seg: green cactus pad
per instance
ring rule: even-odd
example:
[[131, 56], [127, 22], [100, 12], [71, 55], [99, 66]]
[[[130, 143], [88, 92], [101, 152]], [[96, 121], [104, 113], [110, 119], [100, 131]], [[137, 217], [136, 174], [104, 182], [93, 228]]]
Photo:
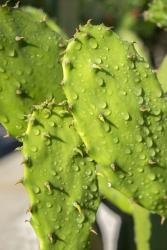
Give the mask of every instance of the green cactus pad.
[[161, 65], [160, 66], [159, 70], [158, 68], [157, 76], [159, 80], [161, 85], [164, 92], [167, 92], [167, 57], [166, 55]]
[[72, 118], [64, 106], [56, 105], [53, 99], [40, 105], [36, 106], [36, 109], [30, 119], [27, 131], [23, 143], [23, 152], [25, 159], [24, 178], [23, 182], [29, 194], [31, 205], [30, 210], [32, 214], [31, 221], [40, 241], [40, 250], [64, 249], [73, 250], [89, 249], [91, 230], [92, 224], [94, 223], [96, 211], [99, 204], [97, 180], [96, 180], [95, 165], [85, 152], [81, 141], [74, 127]]
[[74, 38], [69, 44], [67, 48], [63, 63], [64, 73], [64, 89], [73, 113], [76, 127], [86, 146], [91, 157], [99, 164], [98, 169], [99, 174], [105, 178], [109, 178], [112, 186], [140, 205], [163, 216], [167, 214], [167, 192], [166, 188], [167, 184], [167, 149], [166, 145], [167, 139], [167, 123], [163, 123], [167, 116], [167, 104], [162, 92], [159, 82], [147, 63], [136, 52], [133, 45], [122, 41], [116, 34], [102, 25], [93, 26], [89, 23], [85, 26], [80, 28], [80, 32], [77, 32]]
[[145, 11], [145, 19], [152, 22], [157, 24], [158, 27], [163, 28], [167, 28], [167, 1], [165, 0], [153, 0], [153, 1], [150, 5], [149, 9], [146, 13]]
[[0, 88], [0, 104], [1, 108], [0, 113], [0, 121], [12, 136], [20, 136], [25, 131], [26, 125], [26, 116], [32, 108], [32, 104], [37, 104], [54, 95], [59, 102], [64, 98], [61, 88], [59, 84], [62, 79], [62, 68], [59, 62], [59, 55], [62, 50], [59, 46], [59, 41], [61, 40], [61, 36], [51, 30], [46, 23], [39, 20], [32, 14], [19, 9], [4, 7], [0, 7]]

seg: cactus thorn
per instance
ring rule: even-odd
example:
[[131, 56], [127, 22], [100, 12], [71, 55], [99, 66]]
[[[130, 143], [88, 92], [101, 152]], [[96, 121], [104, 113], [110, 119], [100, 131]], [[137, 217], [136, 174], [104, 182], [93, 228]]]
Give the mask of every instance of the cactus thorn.
[[16, 36], [15, 39], [15, 41], [19, 41], [24, 40], [24, 37], [22, 36]]

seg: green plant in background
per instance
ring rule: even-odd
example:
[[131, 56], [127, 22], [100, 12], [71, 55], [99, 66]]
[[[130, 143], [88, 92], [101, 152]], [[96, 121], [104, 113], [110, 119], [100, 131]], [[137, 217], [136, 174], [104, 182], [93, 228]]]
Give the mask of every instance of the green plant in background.
[[[157, 213], [166, 218], [167, 211], [166, 198], [166, 117], [167, 107], [165, 93], [165, 82], [162, 77], [163, 65], [159, 72], [158, 78], [162, 84], [162, 90], [157, 78], [146, 61], [136, 51], [133, 44], [124, 41], [108, 28], [103, 25], [94, 26], [89, 23], [80, 28], [65, 48], [65, 35], [55, 23], [44, 15], [41, 11], [30, 8], [17, 9], [5, 6], [0, 8], [1, 30], [0, 51], [1, 55], [0, 82], [0, 103], [2, 108], [0, 114], [0, 120], [9, 133], [20, 138], [23, 143], [22, 151], [25, 159], [24, 176], [23, 183], [29, 193], [30, 201], [31, 223], [39, 239], [41, 250], [60, 249], [90, 249], [90, 237], [100, 199], [106, 198], [122, 210], [133, 215], [135, 223], [136, 241], [139, 250], [150, 250], [149, 240], [151, 232], [150, 212]], [[63, 60], [64, 80], [62, 71], [61, 60], [62, 52], [65, 54]], [[12, 105], [8, 104], [12, 99]]]
[[150, 5], [149, 9], [146, 13], [145, 11], [145, 16], [146, 20], [148, 20], [152, 22], [157, 24], [158, 27], [163, 28], [167, 28], [167, 4], [166, 0], [153, 0], [153, 1]]

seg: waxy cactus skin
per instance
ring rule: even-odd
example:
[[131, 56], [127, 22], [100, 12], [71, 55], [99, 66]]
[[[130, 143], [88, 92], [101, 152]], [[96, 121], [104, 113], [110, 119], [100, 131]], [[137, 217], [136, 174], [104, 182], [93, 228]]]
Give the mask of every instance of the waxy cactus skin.
[[167, 182], [166, 180], [167, 170], [166, 161], [167, 150], [166, 146], [167, 136], [167, 126], [164, 122], [167, 118], [167, 104], [162, 92], [160, 85], [156, 77], [145, 60], [137, 54], [133, 45], [122, 41], [116, 34], [102, 25], [93, 26], [89, 23], [86, 26], [80, 27], [80, 30], [69, 44], [67, 48], [63, 63], [64, 75], [64, 90], [72, 109], [76, 127], [88, 150], [89, 154], [99, 165], [98, 172], [109, 180], [114, 188], [118, 190], [135, 202], [152, 211], [164, 216], [167, 214], [166, 191]]
[[73, 121], [71, 116], [62, 104], [57, 105], [53, 99], [38, 106], [32, 115], [23, 142], [23, 152], [25, 159], [24, 180], [23, 182], [29, 194], [31, 205], [29, 210], [32, 214], [31, 222], [36, 232], [40, 242], [40, 250], [56, 250], [63, 249], [76, 250], [89, 249], [91, 231], [95, 218], [96, 211], [99, 205], [99, 197], [95, 169], [95, 165], [87, 155], [84, 149], [81, 141], [73, 125]]
[[33, 105], [41, 102], [52, 96], [56, 96], [57, 101], [61, 101], [64, 97], [63, 93], [60, 86], [60, 83], [62, 79], [62, 67], [59, 61], [62, 50], [59, 46], [62, 40], [61, 36], [50, 29], [45, 21], [38, 20], [33, 14], [20, 9], [5, 7], [0, 7], [0, 88], [0, 104], [1, 108], [0, 113], [0, 121], [11, 135], [15, 136], [19, 136], [26, 130], [27, 122], [26, 124], [27, 115], [31, 112]]

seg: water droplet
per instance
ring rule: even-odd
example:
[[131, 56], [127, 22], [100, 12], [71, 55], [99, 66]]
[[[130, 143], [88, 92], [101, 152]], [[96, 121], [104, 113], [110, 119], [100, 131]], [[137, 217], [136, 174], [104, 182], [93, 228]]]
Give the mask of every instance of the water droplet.
[[110, 115], [111, 113], [112, 112], [108, 109], [104, 111], [104, 114], [106, 117]]
[[162, 95], [162, 91], [160, 90], [158, 91], [157, 92], [157, 97], [161, 97]]
[[107, 103], [105, 102], [104, 102], [100, 105], [102, 109], [105, 109], [107, 107]]
[[150, 173], [148, 176], [150, 180], [154, 181], [156, 179], [156, 175], [154, 173]]
[[142, 154], [138, 157], [142, 160], [143, 160], [147, 157], [143, 154]]
[[157, 127], [157, 131], [161, 132], [163, 129], [163, 127], [161, 125]]
[[78, 99], [78, 95], [77, 94], [73, 94], [73, 99], [76, 100]]
[[138, 104], [140, 105], [144, 103], [144, 101], [143, 97], [139, 97], [138, 100]]
[[156, 154], [154, 149], [151, 149], [149, 152], [151, 157], [154, 157]]
[[149, 148], [153, 146], [153, 142], [151, 138], [147, 138], [146, 141], [146, 143]]
[[46, 203], [47, 208], [51, 208], [53, 205], [49, 202]]
[[124, 174], [120, 174], [119, 177], [120, 179], [124, 179], [125, 177], [125, 175]]
[[36, 146], [32, 146], [31, 149], [31, 151], [35, 153], [35, 152], [39, 151], [38, 150]]
[[141, 116], [140, 119], [138, 121], [139, 125], [143, 125], [144, 124], [144, 120]]
[[142, 88], [139, 88], [135, 90], [136, 96], [138, 96], [138, 97], [142, 95], [142, 90], [143, 92]]
[[112, 186], [112, 184], [110, 182], [107, 184], [110, 189]]
[[127, 92], [125, 91], [120, 91], [120, 94], [124, 96], [128, 95], [127, 94]]
[[4, 73], [5, 71], [5, 69], [1, 67], [0, 68], [0, 73]]
[[139, 78], [135, 78], [135, 82], [138, 83], [142, 80]]
[[161, 111], [160, 109], [157, 109], [153, 111], [154, 115], [160, 115]]
[[83, 185], [82, 187], [85, 191], [86, 189], [87, 191], [88, 187], [87, 185]]
[[92, 175], [92, 171], [91, 170], [87, 170], [86, 173], [87, 176], [91, 176]]
[[150, 68], [149, 64], [145, 64], [145, 68], [148, 69]]
[[53, 121], [51, 121], [50, 124], [51, 127], [55, 127], [56, 125], [57, 124]]
[[39, 194], [40, 192], [40, 188], [38, 186], [34, 186], [33, 189], [33, 190], [35, 194]]
[[100, 78], [96, 80], [98, 81], [97, 82], [100, 87], [104, 86], [105, 82], [104, 83], [104, 79]]
[[142, 142], [143, 139], [141, 135], [137, 135], [136, 138], [137, 143], [138, 142]]
[[78, 172], [80, 169], [78, 165], [73, 165], [73, 167], [74, 171]]
[[89, 44], [91, 48], [96, 49], [98, 46], [98, 44], [96, 40], [94, 39], [96, 38], [90, 38], [89, 40]]
[[139, 168], [136, 170], [140, 173], [144, 172], [144, 169], [143, 168]]
[[127, 182], [129, 183], [127, 184], [132, 184], [133, 182], [133, 181], [129, 179]]
[[51, 172], [53, 176], [56, 176], [57, 175], [56, 171], [52, 170]]
[[6, 116], [2, 116], [2, 118], [1, 118], [3, 123], [8, 123], [9, 121], [9, 120]]
[[133, 151], [129, 148], [128, 147], [125, 151], [125, 154], [131, 154], [132, 152]]
[[129, 113], [124, 113], [123, 116], [125, 121], [127, 121], [131, 118], [130, 117]]
[[36, 136], [40, 135], [40, 130], [39, 129], [35, 129], [34, 132], [34, 133]]
[[60, 213], [62, 211], [62, 207], [59, 205], [57, 208], [57, 212]]
[[97, 58], [96, 60], [95, 58], [95, 63], [100, 64], [102, 63], [102, 59], [101, 58]]
[[119, 70], [119, 66], [117, 64], [114, 68], [115, 70]]
[[116, 164], [114, 163], [113, 162], [110, 166], [113, 171], [117, 170], [116, 169]]
[[8, 56], [11, 57], [15, 57], [16, 56], [16, 52], [13, 48], [13, 50], [11, 50], [8, 52]]
[[120, 138], [117, 137], [113, 138], [114, 145], [115, 144], [119, 143], [119, 139]]
[[104, 129], [106, 133], [107, 131], [107, 133], [111, 131], [111, 128], [110, 124], [106, 123], [104, 125]]
[[79, 214], [79, 216], [77, 217], [77, 221], [80, 225], [81, 224], [84, 222], [85, 218], [83, 214]]
[[92, 184], [91, 186], [91, 190], [92, 192], [96, 192], [97, 190], [97, 185], [96, 184]]

